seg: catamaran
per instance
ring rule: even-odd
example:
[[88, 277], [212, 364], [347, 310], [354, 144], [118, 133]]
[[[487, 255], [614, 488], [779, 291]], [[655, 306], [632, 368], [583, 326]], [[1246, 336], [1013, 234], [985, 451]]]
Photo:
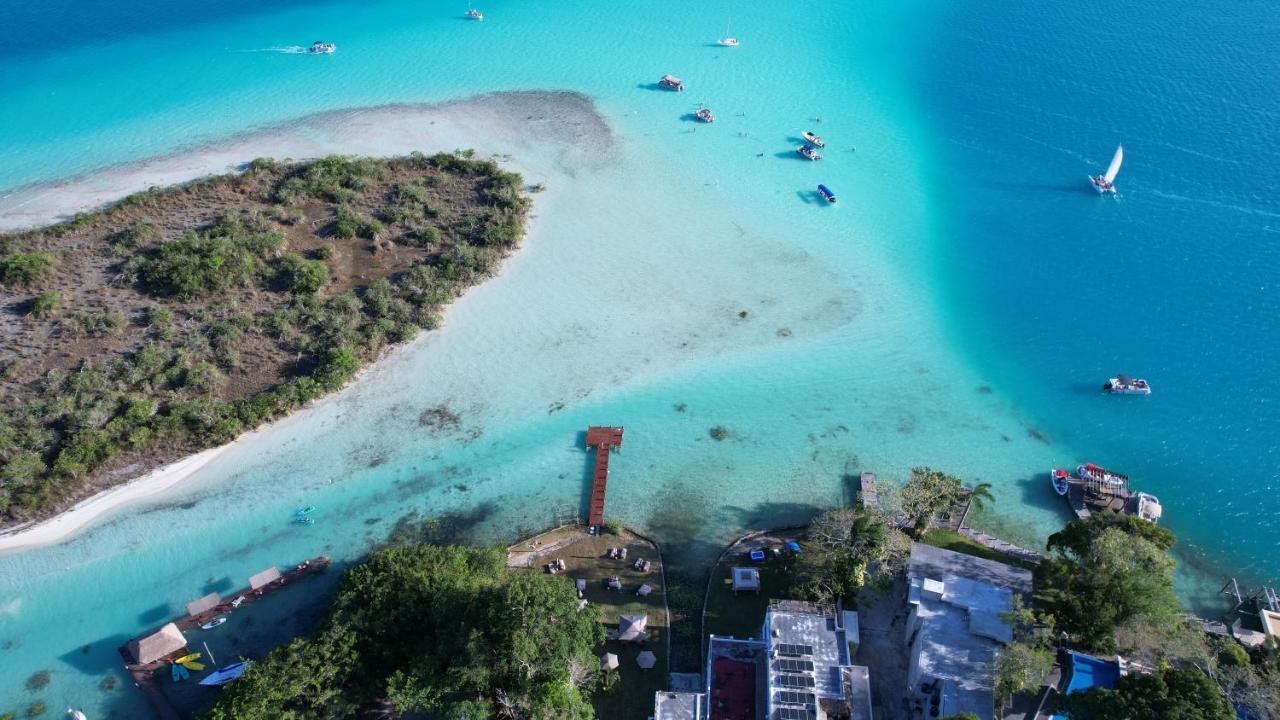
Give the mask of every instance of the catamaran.
[[1095, 190], [1101, 194], [1105, 194], [1109, 193], [1114, 195], [1116, 192], [1114, 181], [1120, 169], [1124, 157], [1123, 146], [1119, 144], [1105, 174], [1100, 176], [1091, 176], [1089, 179]]

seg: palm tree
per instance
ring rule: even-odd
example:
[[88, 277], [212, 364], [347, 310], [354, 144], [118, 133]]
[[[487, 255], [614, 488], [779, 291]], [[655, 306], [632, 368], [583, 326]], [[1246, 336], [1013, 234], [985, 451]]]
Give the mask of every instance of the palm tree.
[[995, 499], [991, 491], [991, 484], [984, 482], [976, 485], [970, 492], [970, 502], [979, 510], [985, 510], [988, 502], [994, 503]]

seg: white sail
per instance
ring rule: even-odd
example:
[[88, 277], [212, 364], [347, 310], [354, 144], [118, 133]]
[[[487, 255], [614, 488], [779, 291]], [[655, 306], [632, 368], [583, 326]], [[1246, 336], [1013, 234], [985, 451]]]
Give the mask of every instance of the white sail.
[[1120, 169], [1123, 159], [1123, 146], [1119, 145], [1105, 174], [1104, 178], [1107, 184], [1113, 183]]

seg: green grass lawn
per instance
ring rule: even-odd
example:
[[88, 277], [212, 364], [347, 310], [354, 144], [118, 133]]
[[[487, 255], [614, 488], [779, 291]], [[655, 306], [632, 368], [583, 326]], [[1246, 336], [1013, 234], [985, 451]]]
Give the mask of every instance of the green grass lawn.
[[[779, 556], [769, 555], [768, 560], [762, 563], [753, 563], [745, 556], [731, 557], [713, 567], [711, 582], [706, 605], [704, 633], [742, 638], [758, 636], [764, 619], [764, 615], [771, 599], [784, 599], [790, 597], [793, 557], [789, 552]], [[734, 593], [732, 588], [731, 571], [733, 567], [755, 567], [760, 571], [761, 589], [759, 593]]]
[[926, 544], [945, 549], [999, 562], [1029, 570], [1034, 570], [1035, 565], [998, 551], [989, 548], [974, 540], [953, 531], [938, 528], [934, 528], [927, 531], [920, 541]]

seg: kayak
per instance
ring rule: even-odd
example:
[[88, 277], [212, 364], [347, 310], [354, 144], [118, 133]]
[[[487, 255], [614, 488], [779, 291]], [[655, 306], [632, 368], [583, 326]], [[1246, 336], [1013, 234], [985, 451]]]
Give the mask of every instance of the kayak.
[[189, 677], [189, 671], [181, 665], [175, 664], [171, 666], [171, 677], [174, 682], [181, 682]]
[[187, 662], [180, 664], [184, 667], [190, 671], [197, 672], [204, 670], [206, 666], [200, 662], [194, 661], [187, 661]]
[[227, 622], [227, 617], [219, 617], [202, 624], [200, 627], [205, 630], [211, 630]]
[[315, 512], [316, 509], [315, 506], [309, 506], [303, 509], [296, 510], [294, 514], [296, 516], [305, 516]]
[[211, 686], [223, 685], [237, 679], [243, 674], [247, 667], [246, 662], [239, 662], [225, 667], [210, 674], [198, 682], [200, 685]]
[[201, 653], [193, 653], [177, 658], [174, 662], [181, 664], [186, 664], [192, 661], [198, 660], [202, 656]]

